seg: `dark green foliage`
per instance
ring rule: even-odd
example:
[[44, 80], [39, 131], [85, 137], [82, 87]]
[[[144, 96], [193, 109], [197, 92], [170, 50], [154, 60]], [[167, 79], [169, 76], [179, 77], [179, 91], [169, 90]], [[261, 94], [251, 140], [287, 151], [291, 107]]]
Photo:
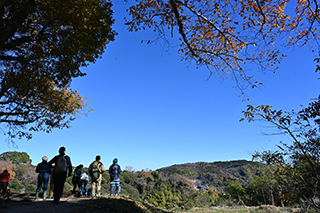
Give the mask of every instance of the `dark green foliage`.
[[29, 155], [25, 152], [21, 152], [13, 151], [11, 152], [5, 152], [1, 154], [0, 155], [0, 160], [6, 161], [7, 160], [11, 161], [14, 165], [26, 164], [30, 164], [31, 165], [32, 160], [31, 160]]
[[140, 195], [138, 190], [132, 186], [124, 182], [121, 185], [121, 194], [127, 195], [134, 198], [139, 198], [140, 196]]
[[50, 132], [53, 128], [62, 128], [70, 126], [69, 122], [75, 119], [79, 113], [87, 107], [87, 101], [76, 92], [70, 89], [72, 79], [86, 75], [79, 69], [89, 65], [101, 57], [108, 43], [114, 40], [116, 33], [111, 28], [114, 22], [113, 17], [112, 5], [111, 1], [97, 0], [78, 1], [66, 0], [45, 0], [41, 1], [33, 0], [8, 0], [0, 2], [0, 99], [0, 121], [3, 125], [3, 132], [8, 135], [9, 139], [25, 137], [30, 140], [32, 131]]
[[239, 198], [243, 196], [244, 196], [245, 192], [245, 190], [241, 185], [239, 182], [233, 181], [228, 181], [228, 184], [226, 188], [226, 192], [233, 198]]

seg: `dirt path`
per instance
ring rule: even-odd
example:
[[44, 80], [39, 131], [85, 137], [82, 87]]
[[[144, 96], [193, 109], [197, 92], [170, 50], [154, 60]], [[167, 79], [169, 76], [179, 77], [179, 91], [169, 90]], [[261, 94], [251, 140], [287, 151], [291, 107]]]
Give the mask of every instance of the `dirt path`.
[[66, 197], [62, 197], [59, 204], [54, 204], [52, 199], [48, 199], [44, 202], [41, 198], [37, 201], [34, 200], [34, 197], [16, 197], [3, 200], [0, 201], [0, 212], [9, 213], [59, 213], [66, 212], [70, 213], [75, 212], [79, 212], [78, 210], [83, 208], [93, 200], [89, 198]]

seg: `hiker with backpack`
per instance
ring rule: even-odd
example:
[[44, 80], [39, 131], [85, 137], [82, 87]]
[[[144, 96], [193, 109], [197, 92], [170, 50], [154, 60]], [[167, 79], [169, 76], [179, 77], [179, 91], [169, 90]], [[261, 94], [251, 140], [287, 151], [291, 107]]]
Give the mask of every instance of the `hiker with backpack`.
[[50, 166], [52, 169], [52, 165], [55, 164], [54, 169], [53, 177], [54, 185], [54, 200], [53, 200], [55, 204], [59, 204], [61, 196], [62, 196], [64, 185], [67, 175], [67, 173], [70, 177], [72, 173], [72, 166], [70, 157], [65, 154], [66, 150], [65, 147], [60, 147], [59, 151], [59, 155], [56, 156], [48, 162]]
[[1, 198], [6, 194], [8, 185], [9, 185], [10, 177], [10, 173], [9, 175], [8, 170], [4, 170], [0, 175], [0, 186]]
[[110, 181], [110, 195], [113, 196], [114, 185], [115, 187], [116, 185], [116, 190], [115, 195], [118, 196], [119, 194], [121, 189], [120, 184], [120, 176], [121, 168], [119, 164], [118, 166], [118, 160], [116, 157], [113, 161], [113, 164], [109, 167]]
[[101, 187], [102, 175], [103, 174], [105, 169], [103, 164], [104, 163], [100, 162], [101, 157], [98, 154], [96, 157], [96, 160], [90, 164], [89, 169], [89, 174], [91, 178], [92, 192], [92, 197], [101, 197], [100, 191]]
[[81, 164], [74, 169], [74, 174], [72, 179], [73, 189], [73, 193], [75, 193], [77, 185], [80, 189], [80, 175], [84, 172], [82, 171], [83, 169], [83, 165]]
[[42, 158], [42, 162], [37, 165], [36, 169], [36, 173], [39, 173], [38, 178], [38, 183], [36, 191], [36, 196], [35, 200], [37, 201], [38, 199], [39, 193], [41, 190], [43, 184], [43, 200], [46, 200], [48, 185], [50, 174], [52, 169], [50, 167], [47, 161], [48, 161], [48, 157], [47, 156], [43, 156]]

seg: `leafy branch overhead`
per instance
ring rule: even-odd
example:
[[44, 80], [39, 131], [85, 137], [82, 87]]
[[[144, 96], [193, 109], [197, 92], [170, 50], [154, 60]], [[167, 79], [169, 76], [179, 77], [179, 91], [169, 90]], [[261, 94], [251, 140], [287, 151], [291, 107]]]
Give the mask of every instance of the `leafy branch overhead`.
[[[281, 51], [281, 46], [288, 46], [304, 45], [310, 42], [318, 43], [319, 10], [317, 1], [303, 0], [296, 1], [284, 0], [230, 0], [226, 1], [212, 0], [136, 0], [128, 11], [131, 19], [125, 21], [129, 31], [137, 31], [150, 28], [167, 42], [166, 34], [171, 33], [171, 37], [176, 31], [179, 36], [179, 51], [184, 61], [195, 61], [198, 66], [204, 65], [209, 69], [211, 74], [216, 74], [223, 78], [233, 78], [241, 90], [249, 86], [254, 87], [262, 85], [247, 74], [246, 64], [254, 64], [262, 71], [269, 69], [276, 70], [285, 56]], [[317, 50], [318, 45], [313, 46]]]
[[0, 3], [1, 18], [0, 23], [0, 122], [6, 126], [4, 132], [11, 137], [31, 137], [30, 131], [41, 131], [50, 132], [52, 128], [58, 128], [69, 127], [69, 121], [73, 120], [81, 111], [86, 114], [90, 109], [85, 97], [80, 96], [78, 92], [70, 90], [70, 84], [73, 78], [86, 75], [79, 69], [97, 61], [103, 53], [107, 44], [114, 39], [115, 33], [111, 27], [114, 22], [112, 18], [111, 2], [99, 0], [77, 0], [73, 1], [67, 0], [27, 0], [23, 1], [13, 0], [5, 0]]

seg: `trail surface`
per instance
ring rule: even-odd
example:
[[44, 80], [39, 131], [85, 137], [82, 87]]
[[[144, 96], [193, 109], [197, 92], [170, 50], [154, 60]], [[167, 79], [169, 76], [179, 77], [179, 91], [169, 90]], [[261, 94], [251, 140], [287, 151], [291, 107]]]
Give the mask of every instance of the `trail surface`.
[[0, 201], [0, 212], [11, 213], [59, 213], [66, 212], [70, 213], [74, 212], [78, 212], [78, 210], [82, 209], [93, 200], [89, 198], [67, 197], [62, 197], [59, 204], [54, 204], [52, 199], [48, 199], [44, 202], [41, 198], [36, 202], [34, 196], [30, 196], [26, 195], [26, 196], [11, 197], [7, 199]]

